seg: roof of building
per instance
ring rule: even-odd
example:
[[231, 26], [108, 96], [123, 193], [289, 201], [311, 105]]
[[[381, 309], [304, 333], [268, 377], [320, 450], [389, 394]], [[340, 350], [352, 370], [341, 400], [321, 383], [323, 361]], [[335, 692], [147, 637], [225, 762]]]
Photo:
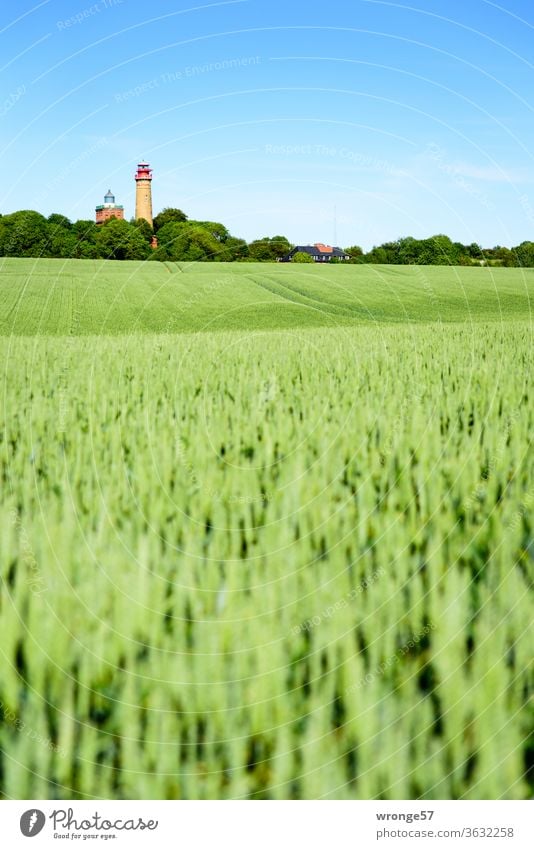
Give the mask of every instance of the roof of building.
[[292, 256], [298, 252], [305, 252], [312, 256], [330, 256], [343, 257], [347, 256], [346, 252], [342, 249], [338, 247], [334, 247], [322, 244], [323, 243], [317, 243], [313, 245], [297, 246], [290, 252], [288, 256]]

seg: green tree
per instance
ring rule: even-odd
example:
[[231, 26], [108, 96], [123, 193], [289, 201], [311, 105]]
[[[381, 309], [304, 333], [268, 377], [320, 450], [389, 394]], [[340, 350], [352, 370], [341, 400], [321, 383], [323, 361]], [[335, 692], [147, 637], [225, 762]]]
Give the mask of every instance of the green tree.
[[158, 232], [163, 226], [169, 223], [179, 223], [187, 221], [187, 215], [182, 210], [175, 208], [164, 208], [153, 220], [154, 232]]
[[465, 251], [469, 257], [476, 260], [480, 260], [484, 259], [483, 252], [481, 246], [477, 243], [472, 243], [465, 247]]
[[73, 223], [71, 229], [75, 233], [78, 240], [83, 241], [88, 241], [94, 243], [100, 225], [96, 225], [95, 221], [90, 219], [79, 219]]
[[0, 256], [33, 257], [48, 256], [49, 243], [48, 224], [46, 218], [39, 213], [31, 210], [23, 210], [0, 217]]
[[154, 231], [150, 226], [146, 219], [132, 219], [130, 223], [141, 235], [148, 244], [150, 244], [153, 236]]
[[297, 251], [291, 259], [292, 262], [297, 263], [314, 263], [313, 257], [309, 254], [303, 251]]
[[283, 236], [278, 235], [273, 237], [262, 237], [261, 239], [255, 240], [249, 244], [249, 256], [256, 261], [274, 261], [288, 254], [291, 249], [291, 245], [287, 238]]
[[224, 248], [211, 232], [198, 222], [189, 221], [184, 223], [170, 222], [162, 227], [158, 232], [159, 247], [157, 253], [158, 258], [174, 261], [216, 261]]
[[204, 221], [195, 221], [190, 223], [203, 229], [210, 233], [216, 241], [222, 243], [226, 242], [230, 235], [228, 229], [222, 224], [218, 222]]
[[71, 221], [66, 217], [58, 213], [53, 213], [48, 218], [48, 243], [47, 252], [49, 256], [69, 258], [75, 255], [75, 250], [77, 242], [76, 235], [73, 231]]
[[248, 245], [249, 256], [256, 261], [268, 261], [273, 259], [269, 237], [261, 239], [255, 240]]
[[189, 227], [189, 248], [186, 258], [189, 261], [216, 261], [220, 255], [221, 249], [221, 245], [217, 238], [214, 236], [212, 231], [202, 226], [198, 226], [195, 221], [195, 226]]
[[376, 264], [387, 264], [389, 261], [388, 253], [386, 249], [382, 246], [374, 246], [365, 256], [365, 261], [369, 263]]
[[230, 236], [225, 242], [216, 258], [219, 261], [236, 261], [246, 259], [248, 256], [248, 246], [245, 240]]
[[397, 244], [397, 258], [399, 263], [404, 264], [419, 264], [420, 260], [421, 246], [421, 242], [412, 237], [407, 237], [399, 240]]
[[293, 246], [285, 236], [280, 235], [276, 235], [270, 238], [271, 248], [275, 258], [281, 258], [287, 255], [291, 250]]
[[72, 256], [78, 258], [96, 258], [98, 255], [96, 244], [96, 237], [99, 226], [92, 220], [85, 220], [81, 219], [73, 223], [71, 227], [71, 233], [75, 238]]
[[139, 260], [147, 258], [150, 248], [138, 229], [124, 220], [112, 218], [99, 226], [95, 241], [97, 250], [97, 255], [102, 258], [125, 260]]
[[400, 264], [400, 258], [399, 254], [400, 250], [400, 246], [398, 241], [393, 242], [386, 242], [381, 246], [386, 254], [388, 264]]
[[49, 225], [51, 225], [68, 230], [71, 229], [72, 225], [71, 221], [65, 216], [59, 213], [53, 213], [47, 218]]
[[442, 234], [438, 234], [425, 241], [429, 244], [429, 251], [432, 257], [430, 264], [441, 265], [453, 265], [458, 263], [460, 251], [463, 247], [462, 245], [454, 244], [450, 238]]
[[515, 255], [518, 265], [522, 267], [534, 267], [534, 243], [529, 241], [524, 241], [518, 246], [512, 249], [512, 250]]
[[172, 261], [179, 261], [183, 258], [183, 254], [187, 248], [188, 242], [186, 235], [186, 229], [183, 223], [170, 221], [159, 229], [157, 233], [158, 243], [158, 247], [155, 253], [157, 259]]
[[364, 255], [363, 249], [359, 245], [355, 245], [344, 249], [346, 253], [350, 256], [350, 262], [362, 262]]
[[485, 250], [484, 253], [485, 257], [490, 257], [496, 260], [501, 265], [504, 267], [516, 267], [518, 264], [518, 260], [516, 254], [507, 247], [497, 246], [491, 250]]

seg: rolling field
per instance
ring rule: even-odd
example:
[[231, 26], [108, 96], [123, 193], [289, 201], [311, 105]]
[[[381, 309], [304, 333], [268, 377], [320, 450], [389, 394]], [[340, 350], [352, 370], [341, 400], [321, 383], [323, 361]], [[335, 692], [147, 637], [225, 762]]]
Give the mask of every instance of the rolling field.
[[534, 293], [534, 269], [461, 268], [392, 266], [332, 266], [326, 268], [306, 265], [237, 263], [198, 263], [194, 264], [43, 259], [4, 259], [0, 261], [0, 335], [71, 335], [143, 332], [193, 332], [201, 330], [225, 330], [351, 326], [372, 323], [470, 322], [527, 319], [531, 316]]
[[533, 273], [515, 270], [375, 267], [197, 266], [50, 260], [3, 260], [0, 280], [2, 387], [0, 538], [0, 792], [4, 798], [374, 799], [529, 798], [534, 793], [532, 726], [532, 578], [534, 555], [533, 357], [530, 307]]

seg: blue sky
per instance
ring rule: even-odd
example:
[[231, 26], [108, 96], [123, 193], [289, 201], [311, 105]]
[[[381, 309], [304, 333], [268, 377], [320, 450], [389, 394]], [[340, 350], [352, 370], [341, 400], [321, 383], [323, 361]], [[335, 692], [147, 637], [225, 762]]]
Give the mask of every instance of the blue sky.
[[0, 139], [5, 174], [0, 193], [0, 213], [31, 207], [47, 215], [58, 210], [73, 218], [90, 218], [109, 186], [130, 218], [134, 210], [134, 171], [137, 160], [147, 158], [154, 170], [153, 192], [155, 212], [166, 206], [180, 206], [190, 217], [223, 221], [234, 234], [248, 239], [282, 233], [295, 243], [330, 242], [368, 247], [404, 235], [423, 237], [442, 231], [461, 241], [513, 245], [534, 237], [534, 12], [530, 0], [453, 0], [290, 2], [255, 0], [206, 3], [122, 0], [17, 0], [16, 4], [3, 4], [0, 13], [1, 62]]

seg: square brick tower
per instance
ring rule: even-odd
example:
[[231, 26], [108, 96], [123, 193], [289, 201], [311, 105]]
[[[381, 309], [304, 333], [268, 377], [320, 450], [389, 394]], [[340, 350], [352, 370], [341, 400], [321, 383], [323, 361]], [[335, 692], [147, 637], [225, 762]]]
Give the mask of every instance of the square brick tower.
[[124, 219], [124, 210], [122, 205], [117, 205], [115, 202], [115, 197], [109, 189], [104, 198], [104, 204], [97, 205], [95, 208], [95, 220], [98, 225], [111, 218]]

